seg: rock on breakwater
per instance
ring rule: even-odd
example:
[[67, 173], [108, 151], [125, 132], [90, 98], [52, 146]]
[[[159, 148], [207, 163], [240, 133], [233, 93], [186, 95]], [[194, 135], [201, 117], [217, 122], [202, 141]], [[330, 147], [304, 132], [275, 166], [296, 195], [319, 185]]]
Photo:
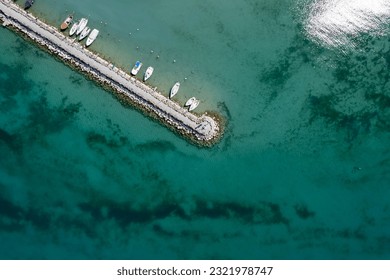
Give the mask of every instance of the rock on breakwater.
[[109, 62], [82, 46], [75, 40], [65, 36], [55, 28], [44, 23], [37, 18], [23, 10], [10, 1], [1, 0], [0, 3], [0, 19], [10, 27], [33, 41], [37, 43], [69, 65], [78, 69], [89, 77], [105, 87], [111, 90], [124, 102], [131, 104], [150, 116], [159, 121], [167, 127], [195, 143], [202, 146], [210, 146], [219, 140], [223, 132], [221, 118], [217, 116], [205, 113], [202, 115], [197, 115], [185, 109], [175, 102], [164, 96], [159, 92], [143, 83], [126, 73], [122, 70], [115, 67]]

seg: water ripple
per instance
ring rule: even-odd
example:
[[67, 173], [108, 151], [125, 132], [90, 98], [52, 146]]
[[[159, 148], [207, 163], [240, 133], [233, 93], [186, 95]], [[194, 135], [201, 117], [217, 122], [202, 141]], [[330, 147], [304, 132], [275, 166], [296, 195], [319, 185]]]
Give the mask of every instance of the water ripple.
[[330, 47], [355, 47], [362, 34], [368, 34], [376, 36], [385, 35], [389, 30], [388, 24], [390, 23], [390, 1], [386, 0], [315, 0], [307, 6], [304, 12], [305, 16], [305, 30], [310, 38], [320, 44]]

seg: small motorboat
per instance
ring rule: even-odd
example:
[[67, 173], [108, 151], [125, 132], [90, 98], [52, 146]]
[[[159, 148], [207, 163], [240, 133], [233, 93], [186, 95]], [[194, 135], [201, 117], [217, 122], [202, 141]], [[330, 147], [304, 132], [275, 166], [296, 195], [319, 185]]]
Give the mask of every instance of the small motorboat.
[[191, 97], [190, 100], [189, 98], [185, 104], [186, 107], [193, 105], [191, 104], [197, 99], [195, 97]]
[[133, 75], [136, 75], [139, 71], [142, 66], [142, 63], [139, 61], [137, 61], [131, 71], [132, 76]]
[[99, 34], [99, 30], [95, 29], [93, 29], [89, 36], [88, 36], [86, 44], [87, 47], [91, 45], [94, 41], [98, 35]]
[[74, 23], [73, 23], [72, 27], [69, 32], [69, 36], [73, 36], [73, 34], [75, 34], [77, 30], [78, 26], [79, 28], [79, 24], [80, 23], [76, 22]]
[[176, 95], [180, 87], [180, 83], [178, 82], [177, 81], [171, 89], [170, 93], [169, 98], [171, 98]]
[[149, 66], [145, 72], [144, 77], [144, 81], [146, 81], [150, 78], [153, 73], [154, 69], [153, 67]]
[[79, 41], [83, 40], [87, 35], [88, 37], [89, 32], [90, 34], [91, 29], [89, 27], [85, 27], [83, 31], [82, 32], [79, 37]]
[[199, 105], [200, 101], [200, 100], [195, 99], [192, 103], [189, 108], [189, 111], [191, 111], [195, 109]]
[[73, 15], [69, 15], [61, 25], [60, 28], [62, 31], [66, 30], [69, 26], [73, 19]]
[[28, 9], [33, 5], [34, 1], [35, 0], [28, 0], [25, 2], [24, 9], [27, 10]]

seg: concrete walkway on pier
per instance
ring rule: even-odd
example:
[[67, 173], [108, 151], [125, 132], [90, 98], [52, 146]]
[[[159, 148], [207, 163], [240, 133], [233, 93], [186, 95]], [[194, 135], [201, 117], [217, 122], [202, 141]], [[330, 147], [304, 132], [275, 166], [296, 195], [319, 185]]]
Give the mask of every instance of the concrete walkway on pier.
[[189, 112], [176, 103], [164, 96], [160, 93], [121, 70], [117, 68], [113, 68], [112, 64], [88, 50], [74, 40], [65, 36], [55, 28], [44, 23], [8, 0], [0, 0], [0, 12], [3, 22], [16, 28], [27, 35], [31, 38], [55, 53], [64, 60], [67, 60], [79, 67], [84, 71], [89, 73], [95, 78], [109, 85], [117, 91], [125, 95], [133, 101], [146, 109], [151, 110], [156, 114], [161, 121], [177, 130], [196, 138], [199, 141], [209, 142], [219, 137], [220, 129], [219, 124], [212, 118], [206, 115], [198, 116]]

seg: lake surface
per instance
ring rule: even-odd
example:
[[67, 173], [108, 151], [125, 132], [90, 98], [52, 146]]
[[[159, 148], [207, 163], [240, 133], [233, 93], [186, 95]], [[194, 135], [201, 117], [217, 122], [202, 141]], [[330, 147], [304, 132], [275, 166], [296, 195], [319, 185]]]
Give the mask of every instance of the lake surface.
[[134, 109], [122, 105], [115, 97], [34, 45], [7, 29], [0, 28], [0, 236], [0, 259], [390, 259], [390, 84], [389, 80], [390, 48], [389, 36], [390, 6], [385, 0], [362, 1], [332, 0], [285, 0], [205, 1], [187, 0], [113, 1], [89, 0], [49, 1], [37, 0], [30, 11], [52, 25], [59, 26], [71, 11], [77, 19], [84, 16], [90, 19], [90, 26], [101, 31], [91, 48], [129, 71], [137, 59], [156, 69], [148, 83], [159, 88], [165, 95], [177, 80], [182, 84], [176, 100], [182, 103], [192, 96], [202, 99], [197, 112], [208, 110], [219, 112], [227, 121], [226, 132], [220, 143], [209, 149], [197, 148]]

